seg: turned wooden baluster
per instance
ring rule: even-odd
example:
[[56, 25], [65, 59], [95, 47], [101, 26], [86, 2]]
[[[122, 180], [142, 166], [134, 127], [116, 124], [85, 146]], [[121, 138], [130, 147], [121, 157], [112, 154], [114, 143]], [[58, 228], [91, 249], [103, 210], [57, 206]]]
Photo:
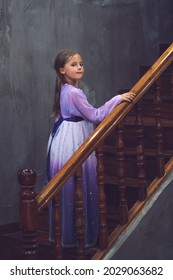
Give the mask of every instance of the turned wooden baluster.
[[53, 208], [54, 226], [54, 238], [55, 242], [54, 245], [55, 259], [59, 260], [63, 259], [63, 250], [61, 242], [62, 232], [61, 220], [60, 207], [60, 193], [59, 193], [54, 197], [53, 202]]
[[20, 189], [20, 224], [22, 232], [22, 255], [23, 259], [33, 260], [38, 258], [38, 243], [37, 239], [38, 221], [38, 210], [36, 198], [36, 193], [33, 186], [36, 182], [36, 173], [34, 170], [30, 169], [23, 169], [18, 172], [18, 181], [21, 186]]
[[124, 126], [122, 121], [121, 121], [118, 126], [117, 129], [117, 140], [116, 138], [117, 146], [117, 168], [119, 195], [119, 202], [120, 220], [120, 224], [123, 225], [127, 223], [128, 219], [128, 209], [126, 197], [125, 177], [125, 172], [124, 159], [125, 161], [124, 154], [124, 145], [123, 132], [123, 128]]
[[171, 73], [170, 84], [170, 94], [173, 95], [173, 62], [171, 65], [171, 71], [170, 69]]
[[97, 147], [96, 151], [97, 163], [97, 169], [96, 167], [97, 175], [98, 190], [99, 196], [99, 246], [101, 250], [103, 250], [107, 248], [108, 244], [108, 232], [106, 216], [106, 200], [104, 188], [105, 183], [104, 182], [104, 164], [103, 143], [102, 143]]
[[156, 81], [155, 94], [154, 99], [155, 113], [155, 117], [156, 121], [155, 125], [156, 129], [156, 136], [157, 150], [156, 155], [157, 171], [157, 177], [161, 177], [164, 175], [165, 171], [165, 160], [163, 152], [163, 128], [161, 120], [161, 99], [160, 95], [161, 83], [161, 79], [159, 79]]
[[75, 199], [76, 217], [76, 228], [78, 244], [77, 251], [78, 255], [78, 259], [83, 259], [84, 257], [84, 222], [83, 207], [83, 203], [82, 184], [82, 165], [78, 170], [75, 175]]
[[145, 199], [147, 196], [146, 177], [145, 170], [145, 161], [144, 152], [143, 137], [144, 139], [143, 132], [143, 121], [141, 112], [142, 110], [142, 103], [140, 102], [138, 102], [136, 106], [136, 129], [137, 147], [137, 155], [136, 160], [137, 158], [138, 177], [139, 181], [138, 194], [138, 199], [141, 201], [145, 200]]

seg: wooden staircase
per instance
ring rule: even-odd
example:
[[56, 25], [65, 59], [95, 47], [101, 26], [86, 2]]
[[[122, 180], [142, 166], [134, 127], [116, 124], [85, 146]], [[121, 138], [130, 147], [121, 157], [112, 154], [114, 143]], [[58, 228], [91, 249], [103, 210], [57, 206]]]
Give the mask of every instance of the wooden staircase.
[[[124, 123], [123, 134], [124, 144], [123, 148], [125, 172], [124, 177], [124, 184], [126, 187], [126, 197], [128, 204], [128, 212], [138, 200], [139, 190], [139, 179], [145, 180], [146, 187], [149, 187], [152, 182], [158, 175], [159, 155], [157, 149], [158, 146], [157, 139], [161, 134], [157, 135], [157, 127], [156, 120], [157, 108], [153, 109], [153, 103], [157, 101], [158, 96], [155, 92], [159, 90], [159, 95], [161, 99], [159, 105], [159, 117], [161, 117], [162, 129], [162, 135], [163, 139], [158, 139], [162, 145], [162, 159], [167, 164], [173, 155], [173, 74], [173, 62], [146, 93], [142, 100], [127, 114]], [[105, 175], [105, 189], [107, 201], [107, 219], [112, 221], [114, 231], [114, 226], [119, 224], [119, 206], [118, 208], [120, 191], [118, 188], [119, 184], [118, 177], [118, 169], [119, 167], [117, 159], [117, 141], [118, 135], [117, 128], [104, 140], [104, 160], [106, 177]], [[141, 76], [151, 67], [147, 66], [142, 66], [139, 70], [139, 75]], [[140, 138], [143, 142], [143, 154], [141, 153], [137, 154], [137, 145], [140, 150]], [[140, 131], [141, 127], [138, 122], [137, 117], [142, 121], [142, 131]], [[163, 51], [163, 44], [159, 47], [161, 48], [160, 52]], [[143, 167], [145, 171], [145, 178], [143, 172]], [[123, 89], [122, 92], [129, 90], [127, 89]], [[137, 112], [141, 114], [138, 117]]]
[[[100, 185], [104, 185], [106, 205], [106, 220], [109, 239], [107, 248], [99, 248], [99, 241], [94, 248], [85, 249], [83, 259], [102, 259], [106, 252], [109, 248], [130, 222], [140, 211], [157, 187], [157, 182], [160, 182], [165, 175], [162, 167], [170, 162], [173, 155], [173, 74], [173, 63], [171, 63], [157, 80], [146, 90], [145, 94], [126, 114], [126, 115], [104, 140], [102, 148], [97, 150], [98, 160], [101, 158], [98, 170], [98, 177]], [[22, 249], [24, 252], [26, 244], [27, 250], [35, 251], [34, 246], [36, 243], [34, 240], [38, 239], [38, 245], [39, 249], [37, 255], [38, 259], [62, 259], [62, 255], [57, 257], [57, 252], [59, 248], [54, 248], [53, 242], [48, 242], [48, 210], [46, 206], [39, 211], [38, 219], [38, 225], [31, 226], [30, 234], [23, 236], [21, 230], [2, 234], [0, 241], [0, 259], [23, 259], [25, 254], [21, 254], [21, 240], [23, 239]], [[36, 195], [32, 188], [32, 195], [29, 191], [31, 180], [34, 184], [34, 173], [32, 179], [26, 182], [26, 189], [22, 196], [35, 202]], [[78, 254], [77, 249], [63, 249], [63, 259], [78, 259]], [[142, 65], [139, 70], [140, 78], [151, 67]], [[160, 55], [167, 49], [168, 45], [162, 44], [160, 47]], [[101, 209], [104, 221], [105, 208], [103, 204]], [[22, 227], [28, 226], [22, 220]], [[38, 236], [35, 235], [35, 231], [38, 227]], [[104, 205], [104, 196], [101, 201]], [[103, 176], [103, 168], [105, 172]], [[57, 201], [57, 208], [59, 207]], [[31, 246], [29, 247], [29, 241]]]

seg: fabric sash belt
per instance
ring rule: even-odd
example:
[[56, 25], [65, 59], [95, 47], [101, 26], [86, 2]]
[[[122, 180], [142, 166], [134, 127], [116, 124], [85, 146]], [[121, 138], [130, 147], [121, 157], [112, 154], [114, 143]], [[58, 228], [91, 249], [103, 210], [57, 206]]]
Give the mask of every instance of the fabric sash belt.
[[71, 117], [67, 118], [63, 118], [61, 115], [58, 120], [54, 123], [54, 126], [51, 133], [52, 138], [51, 141], [47, 155], [47, 182], [49, 182], [51, 178], [50, 177], [50, 152], [53, 139], [58, 129], [62, 123], [63, 121], [78, 122], [84, 120], [82, 117], [76, 116]]

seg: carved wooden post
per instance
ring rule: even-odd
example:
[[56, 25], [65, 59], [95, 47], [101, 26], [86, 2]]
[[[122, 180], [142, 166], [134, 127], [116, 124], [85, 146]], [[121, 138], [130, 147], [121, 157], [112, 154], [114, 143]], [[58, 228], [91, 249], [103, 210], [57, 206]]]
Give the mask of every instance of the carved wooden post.
[[103, 147], [103, 143], [102, 143], [97, 147], [96, 151], [97, 163], [97, 180], [98, 184], [99, 200], [99, 245], [101, 250], [103, 250], [107, 248], [108, 244], [108, 231], [106, 217], [106, 200], [104, 188], [105, 183], [104, 182], [104, 160]]
[[156, 154], [157, 170], [157, 177], [161, 177], [164, 175], [165, 171], [165, 160], [163, 152], [163, 128], [161, 120], [161, 102], [160, 93], [161, 83], [161, 79], [158, 79], [156, 82], [156, 87], [154, 101], [155, 108], [156, 128], [156, 136], [157, 150]]
[[38, 258], [38, 243], [37, 239], [38, 219], [38, 210], [36, 197], [36, 193], [33, 186], [36, 182], [36, 173], [34, 170], [30, 169], [23, 169], [18, 172], [18, 181], [21, 186], [20, 191], [20, 219], [22, 234], [22, 255], [24, 259], [26, 259], [33, 260]]
[[138, 197], [140, 201], [144, 201], [147, 196], [146, 178], [145, 169], [144, 147], [143, 144], [143, 121], [141, 113], [142, 108], [141, 103], [142, 102], [138, 102], [136, 106], [136, 129], [137, 147], [137, 158], [138, 176], [139, 182], [138, 193]]
[[54, 242], [55, 259], [60, 260], [64, 259], [63, 258], [63, 250], [61, 242], [62, 232], [61, 220], [60, 207], [60, 193], [59, 193], [54, 197], [53, 202], [53, 214], [54, 220], [53, 218], [54, 228], [54, 236], [55, 244]]
[[120, 224], [123, 225], [127, 223], [128, 219], [128, 209], [126, 197], [125, 175], [125, 171], [124, 162], [125, 158], [124, 157], [124, 145], [123, 132], [123, 128], [124, 126], [122, 121], [121, 121], [118, 126], [117, 135], [117, 154], [118, 178], [119, 196], [119, 201], [120, 219]]
[[78, 255], [78, 259], [83, 259], [84, 257], [84, 226], [83, 203], [82, 184], [82, 165], [78, 170], [75, 175], [75, 181], [76, 185], [75, 190], [75, 199], [76, 217], [76, 228], [78, 243], [77, 251]]

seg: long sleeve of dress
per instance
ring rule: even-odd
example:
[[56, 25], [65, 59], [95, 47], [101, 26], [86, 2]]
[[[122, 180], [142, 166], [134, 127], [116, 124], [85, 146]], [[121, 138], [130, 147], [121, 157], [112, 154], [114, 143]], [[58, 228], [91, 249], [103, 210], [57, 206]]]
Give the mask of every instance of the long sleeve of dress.
[[90, 122], [97, 124], [101, 122], [116, 106], [122, 102], [122, 98], [121, 95], [119, 95], [115, 96], [105, 103], [105, 104], [98, 108], [93, 107], [88, 101], [86, 95], [82, 92], [84, 91], [74, 88], [72, 88], [68, 93], [69, 112], [71, 114], [82, 117]]

